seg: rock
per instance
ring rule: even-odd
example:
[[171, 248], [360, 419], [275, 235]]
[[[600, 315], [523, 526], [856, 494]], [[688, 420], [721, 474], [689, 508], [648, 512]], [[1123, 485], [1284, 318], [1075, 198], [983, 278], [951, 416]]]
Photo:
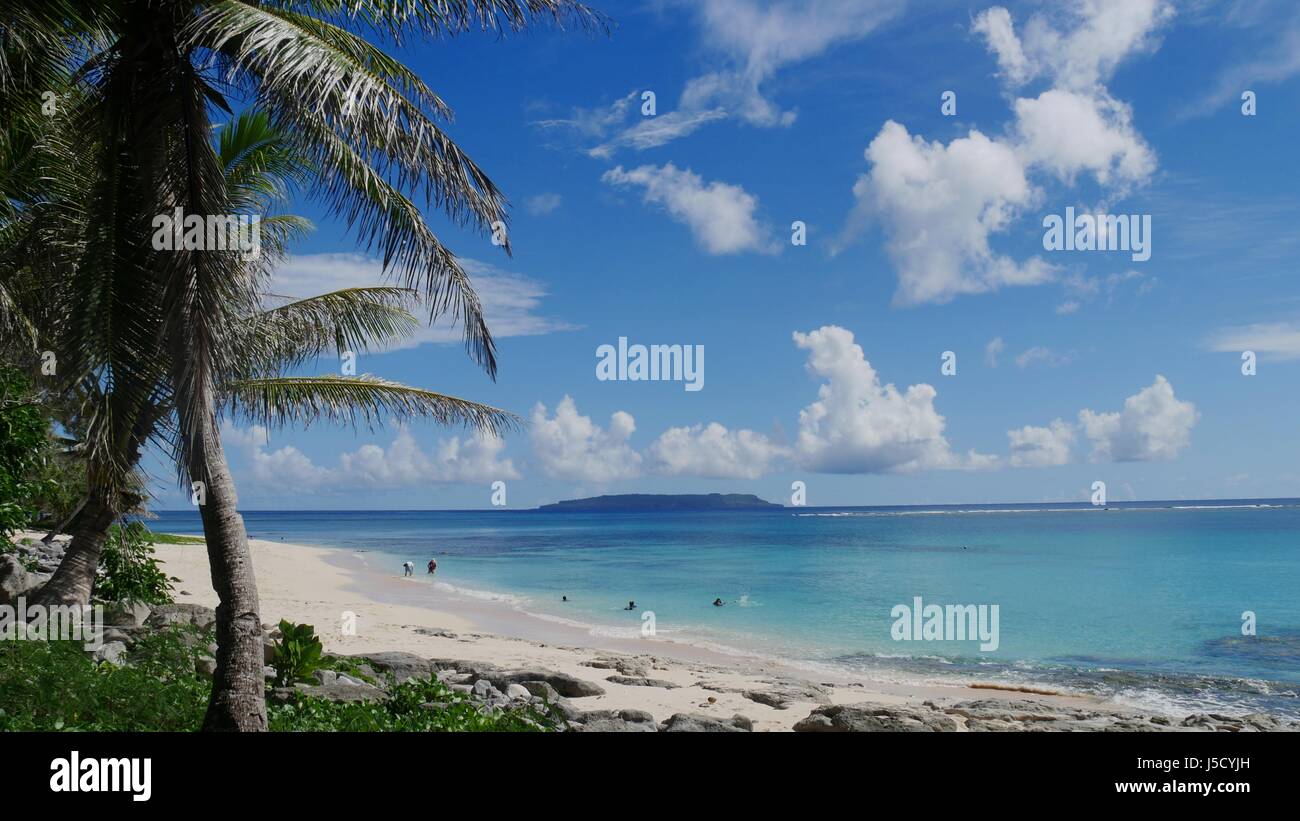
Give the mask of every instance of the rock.
[[344, 685], [356, 686], [360, 687], [367, 686], [374, 686], [361, 679], [342, 673], [336, 673], [335, 679], [337, 683]]
[[121, 642], [106, 642], [100, 647], [93, 651], [91, 655], [94, 660], [98, 662], [106, 662], [118, 666], [124, 666], [127, 648], [125, 644]]
[[214, 625], [216, 620], [216, 615], [214, 609], [195, 604], [182, 603], [176, 604], [157, 605], [151, 608], [151, 612], [145, 623], [148, 627], [157, 628], [180, 624], [191, 625], [205, 631]]
[[272, 666], [264, 666], [263, 670], [264, 680], [268, 681], [274, 681], [278, 675], [277, 671]]
[[825, 688], [812, 684], [800, 682], [778, 682], [774, 687], [758, 690], [747, 690], [742, 692], [743, 698], [781, 710], [788, 709], [795, 703], [811, 703], [828, 706], [831, 702], [829, 694]]
[[506, 696], [512, 699], [530, 699], [532, 694], [528, 689], [519, 684], [512, 683], [507, 686], [505, 693]]
[[606, 677], [606, 680], [614, 683], [629, 686], [636, 686], [657, 687], [667, 689], [674, 689], [680, 686], [670, 681], [642, 677], [615, 675]]
[[501, 692], [494, 687], [492, 683], [485, 679], [479, 679], [472, 685], [472, 693], [477, 697], [481, 699], [487, 699], [494, 693], [498, 694]]
[[275, 659], [276, 646], [274, 641], [269, 636], [263, 635], [263, 658], [264, 664], [271, 665]]
[[552, 703], [557, 702], [562, 698], [558, 692], [548, 683], [544, 681], [523, 681], [518, 684], [526, 689], [533, 696]]
[[630, 709], [616, 711], [612, 710], [600, 710], [584, 712], [571, 719], [575, 724], [572, 729], [578, 732], [657, 732], [658, 728], [652, 715], [646, 711]]
[[645, 662], [634, 658], [618, 656], [602, 656], [591, 660], [582, 662], [582, 665], [598, 669], [612, 669], [625, 676], [644, 677], [648, 675], [649, 665]]
[[893, 707], [869, 703], [861, 703], [850, 705], [830, 705], [817, 708], [806, 718], [795, 724], [793, 728], [796, 732], [936, 732], [957, 730], [957, 722], [940, 711], [932, 709], [923, 710], [907, 707]]
[[364, 659], [380, 676], [393, 675], [398, 683], [413, 679], [431, 677], [437, 669], [435, 662], [411, 653], [400, 651], [385, 652], [365, 655]]
[[356, 702], [380, 700], [383, 696], [383, 691], [368, 684], [355, 685], [338, 682], [328, 685], [313, 685], [299, 684], [292, 687], [277, 687], [272, 692], [272, 699], [279, 701], [290, 701], [294, 692], [307, 696], [320, 698], [335, 702]]
[[736, 715], [727, 721], [709, 716], [697, 714], [678, 713], [673, 715], [661, 725], [661, 731], [666, 732], [748, 732], [752, 731], [752, 721], [744, 716]]
[[506, 687], [512, 683], [522, 683], [526, 681], [541, 681], [551, 685], [559, 695], [569, 698], [576, 698], [603, 695], [606, 691], [598, 685], [567, 674], [545, 670], [526, 670], [522, 671], [502, 672], [493, 673], [489, 677], [493, 685], [499, 689]]
[[34, 589], [35, 583], [30, 573], [25, 569], [17, 556], [10, 554], [0, 557], [0, 605], [6, 604], [14, 605], [19, 597], [26, 597], [28, 592]]
[[213, 679], [216, 668], [216, 659], [209, 657], [200, 657], [195, 664], [195, 671], [197, 675], [207, 679]]
[[318, 685], [329, 685], [337, 683], [340, 677], [336, 671], [325, 669], [320, 669], [315, 672], [315, 678]]
[[139, 602], [122, 601], [104, 604], [104, 621], [105, 625], [133, 628], [144, 626], [152, 611], [149, 606]]
[[103, 630], [102, 640], [105, 642], [117, 641], [129, 646], [133, 644], [135, 640], [131, 634], [121, 629], [109, 627]]
[[447, 630], [435, 628], [421, 627], [417, 627], [413, 631], [420, 635], [453, 639], [457, 638], [457, 634]]

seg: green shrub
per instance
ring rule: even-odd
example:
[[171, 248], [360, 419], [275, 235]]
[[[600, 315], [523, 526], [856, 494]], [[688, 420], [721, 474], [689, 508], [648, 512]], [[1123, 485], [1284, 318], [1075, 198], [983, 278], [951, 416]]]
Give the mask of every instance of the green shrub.
[[277, 672], [276, 683], [281, 686], [290, 685], [299, 681], [310, 681], [313, 675], [321, 666], [323, 647], [312, 626], [304, 624], [296, 625], [285, 620], [280, 620], [278, 627], [281, 636], [275, 643], [271, 665]]
[[49, 424], [44, 411], [31, 396], [27, 379], [16, 369], [0, 366], [0, 553], [11, 552], [14, 546], [10, 538], [14, 531], [27, 525], [35, 515], [34, 499], [42, 489], [42, 483], [35, 475], [41, 468], [44, 451], [47, 444]]
[[400, 684], [391, 684], [388, 697], [376, 701], [335, 703], [295, 692], [288, 703], [268, 705], [269, 724], [272, 731], [453, 732], [541, 732], [558, 730], [563, 725], [558, 717], [545, 714], [530, 705], [502, 710], [483, 711], [481, 703], [435, 679], [425, 680], [412, 679]]
[[189, 626], [142, 637], [127, 655], [133, 667], [94, 662], [85, 652], [81, 641], [0, 641], [0, 731], [196, 731], [202, 724], [211, 685], [194, 674], [195, 660], [210, 639]]
[[152, 533], [141, 522], [133, 521], [125, 525], [115, 525], [110, 528], [100, 559], [100, 567], [95, 589], [96, 597], [106, 601], [133, 601], [151, 605], [171, 603], [173, 587], [167, 576], [158, 565], [154, 554]]

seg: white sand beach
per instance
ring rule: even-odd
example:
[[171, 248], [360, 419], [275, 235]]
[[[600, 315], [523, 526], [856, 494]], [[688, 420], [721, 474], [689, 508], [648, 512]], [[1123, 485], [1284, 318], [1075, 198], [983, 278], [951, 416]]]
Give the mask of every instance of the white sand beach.
[[[883, 705], [921, 707], [927, 700], [941, 707], [965, 701], [997, 699], [1024, 703], [1026, 693], [967, 687], [859, 681], [750, 657], [727, 655], [698, 646], [655, 638], [610, 638], [580, 627], [529, 616], [508, 603], [460, 595], [422, 574], [404, 579], [392, 556], [251, 539], [263, 623], [273, 624], [282, 619], [314, 625], [328, 651], [344, 654], [405, 651], [429, 658], [463, 659], [510, 668], [546, 668], [599, 684], [607, 694], [574, 699], [583, 710], [644, 709], [661, 722], [676, 713], [696, 713], [728, 719], [737, 713], [751, 719], [755, 730], [786, 731], [820, 705], [790, 697], [803, 684], [817, 684], [833, 704], [871, 702]], [[157, 545], [157, 554], [168, 574], [182, 580], [175, 584], [177, 602], [215, 606], [218, 601], [210, 583], [206, 552], [202, 546]], [[594, 659], [634, 655], [647, 669], [646, 677], [678, 687], [615, 684], [607, 679], [619, 671], [589, 666]], [[1033, 700], [1065, 710], [1113, 711], [1092, 697], [1032, 695]], [[355, 635], [345, 635], [340, 629], [347, 614], [355, 614]], [[782, 704], [783, 709], [753, 700], [755, 696]]]

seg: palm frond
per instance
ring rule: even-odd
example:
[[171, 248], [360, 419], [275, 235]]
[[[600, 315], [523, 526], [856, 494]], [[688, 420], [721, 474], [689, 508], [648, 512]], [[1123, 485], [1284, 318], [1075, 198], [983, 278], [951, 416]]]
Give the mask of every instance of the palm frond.
[[371, 429], [387, 420], [428, 419], [442, 425], [464, 425], [485, 434], [499, 436], [520, 426], [520, 417], [494, 407], [394, 382], [370, 375], [350, 376], [321, 375], [237, 380], [225, 387], [225, 408], [258, 424], [271, 427], [299, 424], [307, 425], [322, 419], [355, 427], [362, 423]]

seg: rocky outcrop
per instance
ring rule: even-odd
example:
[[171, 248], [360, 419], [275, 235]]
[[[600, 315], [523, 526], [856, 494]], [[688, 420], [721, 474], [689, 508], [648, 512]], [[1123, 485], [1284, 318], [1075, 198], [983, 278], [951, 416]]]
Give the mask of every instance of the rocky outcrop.
[[751, 720], [741, 715], [736, 715], [728, 719], [721, 719], [711, 716], [696, 714], [679, 713], [673, 715], [660, 726], [660, 731], [665, 732], [752, 732], [753, 724]]
[[145, 622], [146, 627], [157, 629], [173, 625], [190, 625], [204, 631], [215, 625], [216, 618], [215, 609], [195, 604], [166, 604], [153, 606], [150, 613]]
[[607, 676], [606, 680], [612, 683], [628, 686], [657, 687], [667, 689], [674, 689], [680, 687], [675, 683], [665, 680], [634, 676], [612, 675], [614, 676]]
[[958, 730], [957, 722], [935, 708], [894, 707], [868, 703], [847, 705], [828, 705], [817, 708], [806, 718], [794, 725], [795, 732], [948, 732]]

